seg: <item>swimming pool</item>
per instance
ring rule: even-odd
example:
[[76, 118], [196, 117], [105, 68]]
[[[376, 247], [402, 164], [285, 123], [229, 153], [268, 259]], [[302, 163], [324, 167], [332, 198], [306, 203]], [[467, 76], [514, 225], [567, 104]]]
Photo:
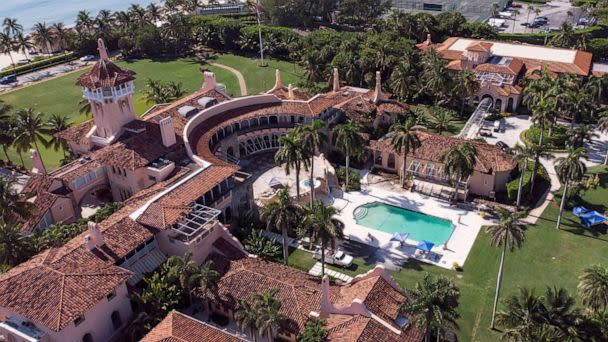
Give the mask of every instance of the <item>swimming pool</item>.
[[355, 208], [354, 214], [357, 224], [388, 233], [409, 233], [409, 239], [419, 241], [424, 240], [429, 241], [437, 245], [444, 244], [450, 237], [455, 228], [450, 221], [421, 213], [390, 205], [378, 202], [372, 202]]

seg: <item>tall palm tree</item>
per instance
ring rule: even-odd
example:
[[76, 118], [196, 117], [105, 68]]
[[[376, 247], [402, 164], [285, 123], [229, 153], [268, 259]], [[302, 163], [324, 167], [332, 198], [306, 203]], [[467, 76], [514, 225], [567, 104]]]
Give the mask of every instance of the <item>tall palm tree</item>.
[[286, 135], [280, 137], [278, 141], [280, 146], [274, 157], [275, 161], [278, 165], [284, 165], [286, 175], [289, 175], [292, 167], [296, 173], [296, 190], [297, 198], [300, 199], [300, 171], [302, 167], [308, 169], [308, 160], [306, 157], [306, 152], [300, 138], [300, 133], [301, 129], [298, 127], [293, 130]]
[[90, 34], [94, 24], [94, 20], [91, 16], [89, 12], [84, 10], [82, 10], [78, 12], [76, 22], [76, 28], [88, 34]]
[[190, 298], [190, 294], [191, 276], [197, 272], [198, 266], [194, 260], [192, 260], [192, 252], [186, 252], [183, 256], [175, 255], [168, 258], [164, 265], [166, 274], [170, 281], [175, 281], [180, 285], [182, 298]]
[[594, 312], [598, 313], [607, 309], [608, 307], [608, 268], [604, 267], [601, 265], [594, 265], [584, 269], [584, 270], [579, 279], [580, 281], [577, 288], [579, 294], [582, 299], [583, 304], [589, 306]]
[[9, 114], [12, 108], [11, 104], [6, 104], [4, 101], [0, 100], [0, 127], [2, 127], [2, 130], [0, 130], [0, 144], [6, 157], [7, 162], [10, 162], [10, 158], [8, 154], [7, 148], [13, 143], [12, 125], [13, 117]]
[[16, 131], [15, 138], [15, 144], [22, 147], [28, 146], [30, 147], [33, 145], [41, 158], [42, 159], [38, 142], [42, 143], [43, 147], [48, 147], [48, 143], [45, 136], [49, 134], [50, 132], [43, 120], [43, 114], [39, 112], [35, 112], [30, 108], [25, 109], [21, 109], [16, 112], [15, 127]]
[[146, 20], [146, 10], [142, 7], [141, 6], [136, 4], [132, 4], [129, 8], [128, 11], [131, 16], [133, 19], [140, 27], [145, 24]]
[[4, 177], [0, 177], [0, 219], [6, 222], [17, 220], [19, 218], [28, 218], [30, 215], [32, 207], [30, 202], [25, 201], [22, 195], [15, 190], [15, 181]]
[[56, 22], [58, 23], [54, 23], [51, 27], [54, 37], [57, 41], [61, 50], [65, 51], [69, 33], [68, 29], [65, 26], [62, 22]]
[[14, 36], [14, 42], [16, 50], [21, 52], [25, 55], [28, 60], [29, 58], [29, 51], [32, 49], [33, 45], [30, 41], [28, 37], [26, 36], [21, 32], [20, 32]]
[[445, 61], [435, 49], [430, 49], [425, 52], [421, 60], [422, 71], [421, 71], [420, 76], [423, 86], [423, 90], [434, 99], [434, 105], [437, 106], [438, 102], [445, 99], [446, 93], [448, 91], [451, 78], [447, 70]]
[[243, 300], [241, 300], [237, 309], [234, 314], [234, 318], [239, 329], [244, 332], [247, 330], [249, 330], [254, 341], [255, 342], [257, 341], [257, 334], [255, 330], [256, 326], [256, 321], [258, 317], [258, 311], [255, 305]]
[[454, 201], [457, 197], [459, 182], [464, 178], [468, 178], [473, 173], [476, 163], [476, 157], [477, 151], [474, 145], [469, 142], [464, 142], [458, 147], [452, 147], [443, 154], [440, 159], [443, 164], [443, 172], [445, 175], [449, 175], [455, 189], [451, 201]]
[[213, 260], [208, 260], [203, 264], [196, 268], [193, 273], [189, 275], [187, 282], [187, 287], [189, 295], [190, 303], [192, 303], [191, 294], [195, 289], [201, 293], [204, 299], [207, 313], [209, 310], [209, 302], [207, 298], [208, 292], [216, 289], [218, 280], [220, 276], [218, 272], [214, 269]]
[[349, 165], [351, 156], [356, 157], [361, 155], [363, 151], [364, 141], [360, 134], [361, 130], [361, 126], [355, 121], [350, 120], [345, 123], [334, 126], [333, 134], [335, 135], [334, 144], [345, 156], [346, 178], [345, 191], [348, 192], [350, 169]]
[[66, 157], [66, 150], [68, 149], [68, 145], [65, 139], [58, 138], [56, 135], [58, 133], [65, 130], [70, 127], [70, 123], [68, 117], [57, 114], [52, 114], [47, 123], [48, 128], [51, 135], [49, 143], [53, 147], [54, 151], [62, 150], [64, 158]]
[[285, 187], [279, 191], [278, 199], [266, 205], [261, 208], [261, 219], [267, 223], [267, 229], [274, 229], [279, 231], [282, 233], [283, 243], [283, 248], [284, 264], [287, 265], [289, 253], [288, 248], [288, 229], [297, 225], [303, 209], [299, 204], [292, 202], [291, 197], [289, 194], [289, 188]]
[[528, 169], [529, 162], [535, 155], [534, 147], [529, 147], [525, 145], [518, 144], [510, 151], [513, 153], [516, 163], [517, 161], [520, 172], [520, 176], [518, 184], [518, 190], [516, 202], [516, 207], [519, 208], [521, 203], [521, 196], [524, 176]]
[[8, 33], [4, 32], [0, 32], [0, 53], [3, 54], [7, 54], [9, 57], [12, 66], [15, 67], [15, 64], [12, 56], [12, 52], [15, 51], [15, 45], [14, 41], [10, 35]]
[[19, 24], [16, 18], [11, 18], [5, 17], [2, 25], [4, 28], [5, 33], [9, 34], [10, 35], [15, 36], [23, 31], [23, 25]]
[[570, 183], [580, 181], [586, 172], [586, 166], [581, 160], [581, 158], [587, 159], [586, 150], [581, 147], [577, 148], [569, 147], [567, 156], [556, 159], [555, 164], [555, 169], [558, 177], [564, 188], [560, 206], [560, 209], [557, 221], [556, 228], [559, 229], [565, 204], [567, 201], [567, 193]]
[[42, 22], [38, 22], [33, 26], [34, 34], [34, 42], [40, 46], [45, 50], [47, 54], [50, 54], [51, 52], [52, 35], [46, 23]]
[[[403, 57], [403, 59], [398, 62], [393, 69], [389, 78], [389, 85], [396, 96], [403, 101], [408, 101], [415, 95], [418, 90], [418, 79], [415, 68], [414, 68], [409, 56], [409, 55]], [[353, 68], [357, 67], [357, 63], [349, 63], [349, 66]]]
[[300, 139], [305, 149], [306, 153], [310, 158], [309, 168], [310, 168], [310, 201], [311, 209], [314, 202], [314, 158], [316, 153], [326, 141], [327, 136], [320, 130], [325, 127], [325, 123], [321, 120], [317, 119], [310, 124], [303, 126], [300, 135]]
[[335, 208], [331, 206], [327, 206], [321, 201], [315, 201], [311, 210], [305, 219], [305, 225], [308, 226], [312, 233], [311, 242], [321, 243], [321, 261], [322, 269], [321, 276], [324, 277], [325, 265], [325, 253], [328, 243], [333, 249], [335, 246], [335, 240], [343, 238], [343, 225], [332, 218], [337, 212]]
[[480, 84], [477, 80], [475, 73], [470, 69], [466, 69], [457, 73], [456, 77], [453, 83], [453, 94], [456, 98], [461, 99], [461, 104], [460, 117], [463, 117], [464, 113], [464, 109], [467, 102], [470, 102], [471, 97], [479, 90]]
[[17, 224], [13, 222], [8, 222], [0, 218], [0, 263], [2, 264], [14, 266], [20, 262], [26, 249], [26, 245]]
[[146, 15], [148, 19], [154, 22], [158, 21], [162, 19], [161, 8], [157, 5], [153, 3], [150, 3], [146, 8]]
[[504, 260], [507, 248], [511, 251], [517, 248], [520, 248], [525, 239], [523, 228], [517, 221], [526, 215], [526, 213], [522, 211], [513, 213], [501, 207], [497, 207], [497, 212], [501, 222], [497, 225], [487, 226], [486, 231], [490, 236], [490, 242], [493, 247], [502, 247], [495, 295], [492, 314], [491, 325], [491, 329], [495, 329], [495, 318], [501, 284], [503, 273]]
[[280, 329], [282, 324], [287, 320], [286, 316], [280, 313], [280, 310], [282, 306], [282, 302], [275, 297], [279, 291], [278, 287], [273, 289], [254, 295], [254, 299], [256, 302], [255, 306], [257, 310], [256, 327], [261, 335], [267, 335], [269, 341], [272, 341]]
[[402, 159], [401, 182], [401, 186], [405, 188], [405, 180], [407, 176], [407, 155], [410, 153], [414, 154], [416, 150], [421, 144], [416, 132], [412, 131], [412, 127], [415, 125], [415, 121], [411, 117], [405, 121], [397, 121], [391, 126], [390, 130], [393, 134], [391, 142], [392, 148], [399, 154], [401, 154]]
[[519, 297], [515, 296], [508, 298], [505, 302], [506, 306], [506, 310], [497, 312], [496, 323], [504, 329], [503, 336], [507, 339], [515, 341], [537, 341], [544, 322], [544, 313], [545, 309], [542, 297], [536, 295], [534, 289], [530, 289], [523, 287], [520, 290]]
[[426, 339], [428, 342], [431, 331], [437, 335], [437, 342], [447, 332], [452, 331], [458, 328], [457, 320], [459, 317], [457, 310], [460, 294], [459, 290], [454, 283], [447, 278], [442, 276], [436, 278], [427, 273], [424, 277], [422, 281], [417, 283], [413, 289], [406, 290], [407, 301], [400, 306], [399, 311], [404, 314], [413, 316], [411, 321], [407, 324], [413, 324], [418, 328], [427, 332]]
[[430, 111], [430, 120], [434, 129], [436, 130], [438, 134], [442, 134], [445, 131], [447, 131], [452, 128], [452, 122], [454, 121], [454, 117], [451, 110], [440, 107], [433, 107]]

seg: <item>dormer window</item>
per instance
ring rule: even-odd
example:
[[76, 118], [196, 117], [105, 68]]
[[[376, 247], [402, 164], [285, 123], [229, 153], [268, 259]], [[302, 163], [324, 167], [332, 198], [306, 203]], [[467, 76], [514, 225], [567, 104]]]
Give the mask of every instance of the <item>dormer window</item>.
[[402, 315], [398, 315], [396, 319], [395, 318], [395, 322], [399, 327], [400, 328], [404, 328], [409, 322], [410, 321], [406, 317]]

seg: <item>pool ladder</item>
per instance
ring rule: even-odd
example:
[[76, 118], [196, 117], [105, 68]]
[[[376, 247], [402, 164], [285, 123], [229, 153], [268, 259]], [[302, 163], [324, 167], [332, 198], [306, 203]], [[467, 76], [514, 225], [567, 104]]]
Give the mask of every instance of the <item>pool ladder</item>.
[[353, 214], [355, 219], [358, 220], [366, 216], [367, 214], [368, 208], [366, 207], [360, 207], [356, 209]]

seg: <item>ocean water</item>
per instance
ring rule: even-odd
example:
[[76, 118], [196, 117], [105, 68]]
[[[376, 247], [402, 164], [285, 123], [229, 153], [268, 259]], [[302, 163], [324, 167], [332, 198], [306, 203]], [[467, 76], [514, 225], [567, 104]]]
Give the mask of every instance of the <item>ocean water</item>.
[[73, 26], [78, 12], [82, 10], [88, 11], [92, 17], [96, 16], [99, 10], [106, 9], [114, 11], [127, 9], [132, 4], [138, 4], [142, 6], [146, 6], [152, 2], [159, 4], [161, 0], [0, 0], [0, 21], [6, 17], [17, 18], [19, 23], [23, 26], [25, 32], [29, 32], [35, 23], [40, 22], [45, 22], [49, 25], [58, 22], [62, 22], [67, 26]]

